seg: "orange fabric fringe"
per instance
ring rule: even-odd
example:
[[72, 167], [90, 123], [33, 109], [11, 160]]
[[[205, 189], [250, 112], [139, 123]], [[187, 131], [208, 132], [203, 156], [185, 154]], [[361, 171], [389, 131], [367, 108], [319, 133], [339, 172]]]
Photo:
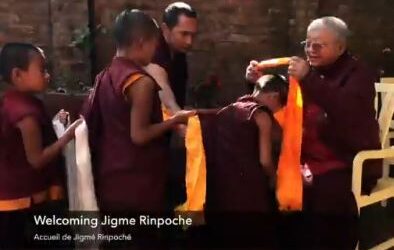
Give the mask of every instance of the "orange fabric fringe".
[[281, 151], [277, 173], [277, 184], [276, 195], [279, 205], [279, 209], [282, 211], [297, 211], [302, 210], [302, 193], [303, 189], [302, 180], [300, 169], [301, 146], [302, 138], [302, 129], [303, 111], [302, 96], [300, 87], [298, 81], [290, 77], [289, 89], [287, 105], [284, 111], [283, 130], [283, 138]]

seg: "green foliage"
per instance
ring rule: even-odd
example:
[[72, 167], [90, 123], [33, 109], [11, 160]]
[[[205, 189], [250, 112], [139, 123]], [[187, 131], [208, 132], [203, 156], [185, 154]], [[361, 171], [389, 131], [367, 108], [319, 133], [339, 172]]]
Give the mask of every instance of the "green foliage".
[[[92, 49], [94, 45], [94, 41], [92, 38], [91, 32], [89, 28], [90, 27], [84, 27], [80, 29], [77, 29], [73, 32], [74, 34], [72, 41], [70, 45], [79, 49], [85, 53], [89, 53]], [[108, 30], [103, 26], [102, 25], [98, 25], [97, 27], [96, 25], [95, 33], [107, 34]]]

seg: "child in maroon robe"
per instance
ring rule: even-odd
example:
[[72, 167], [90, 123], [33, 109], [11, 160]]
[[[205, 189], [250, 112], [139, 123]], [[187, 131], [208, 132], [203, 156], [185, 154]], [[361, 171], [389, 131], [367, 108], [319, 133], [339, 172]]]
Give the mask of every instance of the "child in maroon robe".
[[101, 209], [112, 211], [117, 210], [140, 212], [158, 212], [162, 211], [167, 172], [168, 142], [165, 134], [178, 124], [186, 122], [188, 117], [194, 115], [194, 111], [180, 111], [163, 123], [161, 105], [158, 95], [159, 88], [155, 81], [142, 67], [150, 63], [154, 53], [159, 31], [154, 20], [139, 10], [125, 10], [115, 20], [115, 38], [117, 46], [116, 55], [109, 66], [97, 76], [95, 89], [89, 99], [89, 103], [85, 112], [89, 119], [95, 116], [100, 119], [90, 119], [95, 122], [90, 126], [97, 129], [93, 136], [97, 144], [92, 147], [97, 152], [95, 161], [97, 190], [99, 204]]
[[273, 117], [273, 113], [281, 109], [285, 104], [287, 99], [288, 83], [283, 77], [276, 75], [265, 75], [256, 86], [254, 93], [250, 96], [241, 97], [238, 101], [222, 109], [215, 116], [204, 114], [200, 114], [207, 165], [207, 196], [206, 200], [207, 222], [214, 228], [219, 228], [219, 235], [223, 236], [223, 240], [229, 244], [238, 244], [245, 247], [249, 246], [264, 245], [271, 248], [274, 244], [275, 229], [273, 222], [275, 212], [274, 185], [276, 177], [276, 167], [280, 151], [281, 137], [281, 130], [279, 125]]
[[38, 48], [30, 44], [16, 43], [9, 43], [3, 47], [0, 57], [0, 72], [2, 77], [9, 85], [0, 102], [0, 248], [4, 246], [13, 247], [22, 246], [25, 240], [24, 235], [28, 217], [26, 217], [27, 213], [38, 207], [43, 207], [43, 204], [51, 198], [51, 190], [60, 190], [62, 185], [61, 177], [64, 170], [61, 154], [63, 148], [74, 136], [74, 130], [80, 121], [73, 123], [68, 130], [61, 138], [57, 139], [53, 129], [51, 120], [48, 116], [41, 101], [33, 95], [45, 91], [49, 77], [45, 69], [45, 58], [43, 52]]
[[[99, 207], [103, 213], [110, 212], [123, 212], [135, 214], [155, 214], [163, 212], [165, 205], [165, 194], [168, 177], [168, 169], [169, 145], [166, 133], [181, 123], [185, 123], [188, 117], [194, 115], [194, 111], [180, 111], [168, 120], [163, 121], [161, 105], [158, 93], [160, 89], [155, 80], [142, 68], [150, 63], [155, 51], [159, 30], [154, 20], [144, 13], [138, 10], [125, 10], [115, 19], [114, 32], [117, 48], [116, 55], [108, 67], [97, 76], [95, 88], [90, 97], [84, 111], [90, 132], [96, 190]], [[154, 241], [154, 237], [149, 236], [154, 230], [134, 227], [133, 236], [133, 243], [139, 245], [141, 241], [147, 240]]]

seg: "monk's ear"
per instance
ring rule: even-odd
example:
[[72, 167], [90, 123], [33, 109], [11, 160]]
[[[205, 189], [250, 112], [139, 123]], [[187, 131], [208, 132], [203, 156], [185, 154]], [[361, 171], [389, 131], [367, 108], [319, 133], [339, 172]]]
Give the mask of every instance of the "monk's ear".
[[138, 48], [142, 48], [145, 42], [145, 39], [141, 37], [142, 38], [140, 38], [135, 42], [137, 43], [135, 43]]
[[269, 94], [269, 98], [272, 100], [276, 100], [280, 101], [280, 96], [278, 92], [273, 92]]
[[16, 67], [11, 70], [10, 79], [12, 83], [19, 83], [21, 80], [23, 71], [19, 68]]
[[161, 29], [163, 33], [165, 36], [169, 34], [168, 33], [170, 32], [170, 29], [167, 24], [163, 22], [161, 25]]
[[273, 92], [269, 94], [269, 97], [272, 98], [279, 98], [279, 93], [277, 92]]
[[345, 42], [342, 42], [338, 43], [338, 49], [340, 54], [342, 54], [346, 49], [346, 43]]

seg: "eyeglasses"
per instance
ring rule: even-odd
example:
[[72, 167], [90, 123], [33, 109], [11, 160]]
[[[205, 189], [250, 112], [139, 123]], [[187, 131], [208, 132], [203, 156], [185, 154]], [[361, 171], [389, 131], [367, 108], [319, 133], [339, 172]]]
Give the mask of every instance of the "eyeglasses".
[[315, 51], [320, 51], [324, 48], [328, 46], [328, 44], [326, 43], [313, 42], [306, 40], [301, 42], [301, 45], [303, 45], [305, 49], [311, 49]]

